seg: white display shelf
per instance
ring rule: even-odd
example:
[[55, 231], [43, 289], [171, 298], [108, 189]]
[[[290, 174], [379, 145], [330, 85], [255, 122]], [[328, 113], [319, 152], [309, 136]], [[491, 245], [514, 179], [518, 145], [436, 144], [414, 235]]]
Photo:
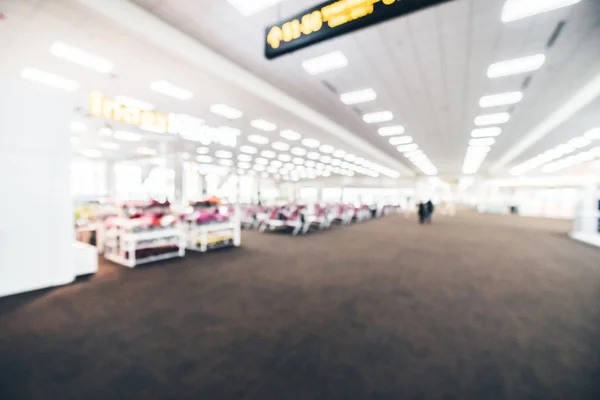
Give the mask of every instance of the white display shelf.
[[186, 248], [195, 251], [204, 252], [213, 249], [231, 246], [239, 247], [241, 244], [241, 226], [239, 222], [229, 221], [230, 222], [207, 224], [187, 224], [185, 229], [186, 231]]

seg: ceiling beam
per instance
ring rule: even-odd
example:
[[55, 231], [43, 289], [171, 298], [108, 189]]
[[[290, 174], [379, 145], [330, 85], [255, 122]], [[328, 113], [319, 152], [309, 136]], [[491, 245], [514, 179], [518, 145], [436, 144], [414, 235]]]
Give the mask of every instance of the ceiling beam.
[[301, 119], [341, 140], [349, 145], [371, 157], [374, 162], [382, 164], [397, 171], [403, 176], [414, 176], [415, 172], [398, 160], [338, 124], [327, 117], [219, 54], [190, 36], [173, 27], [139, 6], [126, 0], [99, 1], [95, 0], [77, 0], [78, 2], [103, 15], [135, 35], [143, 38], [166, 51], [188, 61], [212, 74], [235, 84], [278, 107], [287, 111]]

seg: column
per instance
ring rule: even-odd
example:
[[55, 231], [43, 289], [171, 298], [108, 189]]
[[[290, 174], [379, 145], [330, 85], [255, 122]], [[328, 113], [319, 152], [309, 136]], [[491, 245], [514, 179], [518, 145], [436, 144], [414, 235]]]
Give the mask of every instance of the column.
[[0, 103], [2, 107], [2, 117], [0, 121], [0, 187], [2, 191], [0, 198], [0, 209], [4, 210], [0, 223], [0, 297], [13, 294], [69, 283], [75, 278], [73, 244], [75, 236], [74, 229], [74, 216], [69, 185], [69, 171], [71, 155], [69, 126], [75, 103], [73, 93], [38, 84], [31, 83], [15, 76], [0, 78]]

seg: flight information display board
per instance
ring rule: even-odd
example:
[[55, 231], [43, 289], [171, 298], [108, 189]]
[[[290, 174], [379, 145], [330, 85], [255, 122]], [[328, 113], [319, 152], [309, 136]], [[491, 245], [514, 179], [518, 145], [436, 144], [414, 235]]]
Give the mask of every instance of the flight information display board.
[[271, 59], [326, 40], [369, 26], [397, 17], [411, 13], [453, 0], [330, 0], [266, 28], [265, 47], [265, 57]]

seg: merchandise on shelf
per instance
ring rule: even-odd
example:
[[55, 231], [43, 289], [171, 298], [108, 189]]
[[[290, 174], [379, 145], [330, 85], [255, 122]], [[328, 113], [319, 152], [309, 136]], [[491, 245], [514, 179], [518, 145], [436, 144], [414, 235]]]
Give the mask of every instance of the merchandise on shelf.
[[187, 241], [187, 249], [203, 252], [215, 248], [233, 245], [234, 246], [239, 246], [241, 242], [240, 221], [236, 216], [232, 205], [221, 205], [220, 199], [212, 197], [203, 201], [190, 204], [190, 213], [180, 216]]

